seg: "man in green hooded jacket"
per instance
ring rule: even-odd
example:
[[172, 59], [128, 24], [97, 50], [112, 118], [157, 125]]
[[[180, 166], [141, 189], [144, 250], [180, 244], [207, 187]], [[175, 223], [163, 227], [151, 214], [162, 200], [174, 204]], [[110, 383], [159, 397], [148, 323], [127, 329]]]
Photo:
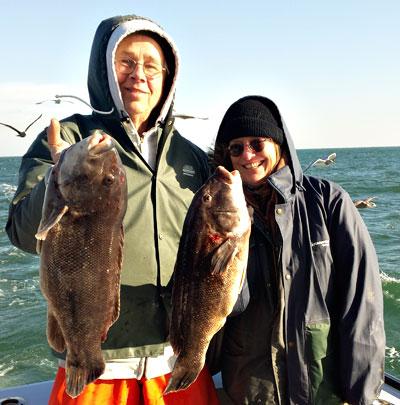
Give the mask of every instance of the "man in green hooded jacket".
[[[25, 251], [36, 253], [35, 235], [40, 221], [45, 188], [45, 176], [63, 149], [89, 136], [96, 130], [102, 130], [113, 137], [127, 174], [128, 192], [128, 206], [124, 221], [125, 234], [124, 257], [121, 278], [121, 306], [119, 318], [109, 331], [108, 337], [103, 346], [103, 353], [107, 363], [105, 372], [101, 378], [111, 380], [124, 379], [140, 381], [163, 377], [172, 370], [175, 358], [168, 339], [170, 284], [183, 223], [188, 208], [194, 194], [209, 176], [206, 154], [174, 129], [173, 103], [179, 67], [179, 57], [175, 44], [165, 31], [151, 20], [134, 15], [105, 19], [97, 29], [91, 51], [88, 76], [88, 89], [93, 113], [89, 115], [74, 114], [59, 123], [53, 119], [49, 128], [38, 136], [22, 159], [17, 190], [11, 204], [6, 229], [12, 244]], [[206, 388], [202, 395], [204, 404], [213, 404], [216, 398], [211, 378], [208, 374], [203, 376]], [[52, 403], [58, 403], [55, 398], [63, 387], [53, 387]], [[159, 390], [168, 382], [164, 377]], [[189, 390], [183, 395], [194, 395]]]

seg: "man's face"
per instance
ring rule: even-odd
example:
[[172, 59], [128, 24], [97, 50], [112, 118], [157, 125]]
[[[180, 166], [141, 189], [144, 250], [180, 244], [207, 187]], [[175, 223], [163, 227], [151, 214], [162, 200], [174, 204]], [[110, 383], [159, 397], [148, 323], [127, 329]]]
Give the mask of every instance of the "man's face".
[[161, 48], [156, 41], [146, 35], [132, 34], [123, 39], [116, 50], [115, 61], [118, 82], [120, 89], [125, 109], [129, 115], [138, 131], [141, 132], [147, 128], [145, 124], [152, 111], [160, 101], [162, 94], [166, 74], [165, 65], [165, 58]]

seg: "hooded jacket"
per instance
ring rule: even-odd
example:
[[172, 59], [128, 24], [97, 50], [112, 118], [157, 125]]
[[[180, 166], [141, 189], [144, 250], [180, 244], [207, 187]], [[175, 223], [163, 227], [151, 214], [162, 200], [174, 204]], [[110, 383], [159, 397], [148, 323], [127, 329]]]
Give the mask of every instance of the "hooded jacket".
[[[161, 355], [168, 341], [168, 318], [170, 290], [167, 286], [171, 278], [184, 219], [194, 194], [209, 176], [206, 154], [177, 132], [173, 124], [172, 109], [179, 66], [178, 52], [173, 42], [160, 26], [145, 18], [132, 15], [105, 19], [97, 29], [92, 46], [88, 76], [88, 87], [90, 99], [94, 112], [90, 115], [73, 115], [61, 121], [61, 135], [64, 140], [72, 144], [90, 135], [98, 128], [113, 136], [127, 174], [128, 192], [128, 207], [124, 220], [125, 238], [121, 279], [121, 296], [120, 315], [116, 323], [110, 328], [107, 339], [103, 345], [105, 359], [156, 356]], [[138, 31], [145, 32], [158, 40], [163, 50], [169, 72], [165, 82], [162, 99], [151, 115], [152, 126], [145, 134], [145, 139], [157, 144], [156, 153], [144, 159], [137, 132], [124, 109], [114, 69], [114, 58], [116, 47], [125, 36]], [[22, 159], [17, 190], [11, 203], [6, 230], [11, 242], [19, 248], [35, 254], [36, 243], [35, 236], [40, 219], [45, 187], [44, 177], [52, 162], [44, 130], [33, 143]]]
[[[384, 376], [385, 339], [383, 319], [383, 298], [377, 258], [368, 230], [348, 194], [339, 186], [331, 182], [303, 174], [290, 134], [281, 118], [284, 135], [283, 147], [288, 153], [288, 164], [268, 177], [268, 184], [277, 192], [278, 200], [274, 207], [273, 216], [277, 226], [278, 235], [272, 239], [262, 219], [255, 214], [251, 237], [247, 275], [248, 291], [242, 293], [241, 305], [250, 294], [247, 307], [240, 315], [229, 317], [224, 329], [221, 363], [224, 387], [236, 404], [260, 403], [265, 404], [281, 403], [300, 404], [336, 404], [346, 402], [353, 404], [371, 404], [378, 396]], [[283, 359], [279, 358], [278, 330], [283, 332]], [[276, 311], [279, 306], [279, 285], [283, 294], [282, 318]], [[277, 108], [273, 102], [263, 97], [251, 96], [270, 106]], [[268, 389], [267, 380], [273, 382], [275, 388]], [[222, 145], [217, 136], [216, 149]], [[269, 396], [278, 390], [278, 394], [274, 399]], [[282, 371], [285, 381], [281, 381]]]

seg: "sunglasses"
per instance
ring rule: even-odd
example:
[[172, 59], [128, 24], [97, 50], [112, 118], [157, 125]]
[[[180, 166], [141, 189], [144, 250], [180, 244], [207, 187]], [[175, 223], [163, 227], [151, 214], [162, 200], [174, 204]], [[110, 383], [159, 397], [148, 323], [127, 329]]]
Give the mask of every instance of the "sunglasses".
[[255, 153], [260, 152], [264, 149], [264, 143], [270, 139], [268, 138], [264, 138], [260, 139], [254, 139], [248, 143], [244, 144], [240, 143], [233, 143], [228, 146], [228, 150], [231, 157], [239, 157], [244, 151], [245, 146]]

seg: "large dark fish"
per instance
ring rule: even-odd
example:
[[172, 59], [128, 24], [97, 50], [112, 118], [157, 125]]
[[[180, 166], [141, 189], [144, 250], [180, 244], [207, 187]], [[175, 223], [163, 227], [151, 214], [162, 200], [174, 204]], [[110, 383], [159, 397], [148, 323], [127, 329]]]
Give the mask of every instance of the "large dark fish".
[[172, 312], [170, 328], [170, 341], [174, 351], [178, 356], [168, 385], [163, 394], [187, 388], [197, 377], [204, 366], [206, 354], [211, 338], [221, 329], [236, 303], [246, 272], [251, 221], [243, 192], [241, 178], [238, 171], [230, 172], [220, 166], [201, 189], [194, 196], [186, 217], [180, 242], [174, 274], [172, 298]]
[[89, 137], [73, 145], [63, 152], [58, 163], [52, 168], [46, 191], [41, 222], [36, 236], [38, 240], [38, 253], [40, 253], [40, 286], [48, 304], [47, 338], [51, 347], [58, 352], [66, 351], [66, 392], [72, 397], [78, 396], [85, 386], [99, 377], [104, 371], [105, 364], [101, 350], [101, 342], [105, 340], [109, 328], [119, 316], [120, 274], [122, 262], [123, 231], [122, 222], [126, 210], [127, 196], [127, 189], [125, 172], [111, 137], [97, 131]]

